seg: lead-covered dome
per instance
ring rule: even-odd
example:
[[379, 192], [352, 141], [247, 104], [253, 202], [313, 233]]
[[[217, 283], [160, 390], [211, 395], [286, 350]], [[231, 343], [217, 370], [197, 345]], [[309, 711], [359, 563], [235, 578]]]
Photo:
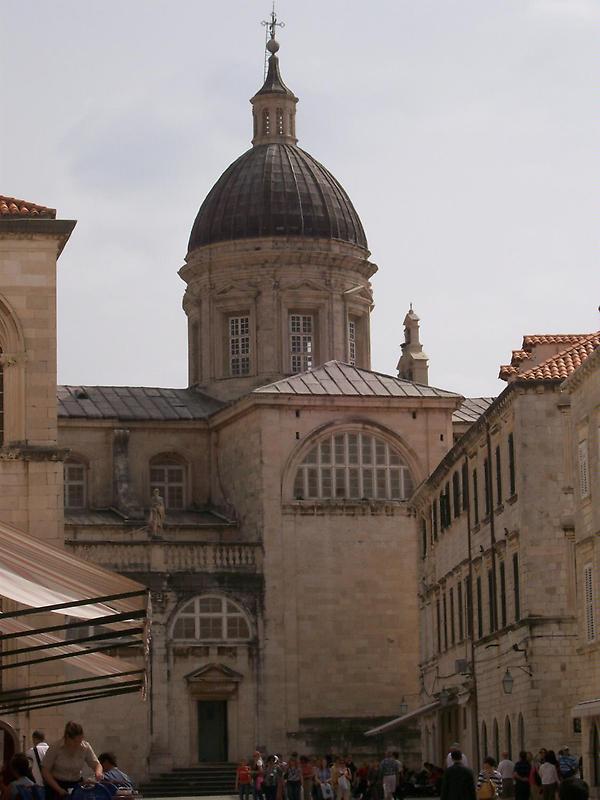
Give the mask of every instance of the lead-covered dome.
[[301, 236], [339, 240], [367, 249], [366, 237], [358, 215], [344, 189], [329, 171], [306, 152], [293, 143], [278, 142], [257, 144], [228, 167], [209, 193], [198, 212], [189, 241], [189, 250], [213, 243], [241, 239], [274, 236]]

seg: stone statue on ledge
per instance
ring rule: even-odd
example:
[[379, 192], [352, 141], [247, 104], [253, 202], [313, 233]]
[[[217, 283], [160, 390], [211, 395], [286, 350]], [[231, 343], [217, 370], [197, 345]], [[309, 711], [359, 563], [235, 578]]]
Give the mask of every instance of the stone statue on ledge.
[[158, 537], [163, 530], [164, 526], [166, 511], [164, 501], [160, 493], [158, 488], [154, 488], [152, 493], [150, 510], [147, 527], [151, 537]]

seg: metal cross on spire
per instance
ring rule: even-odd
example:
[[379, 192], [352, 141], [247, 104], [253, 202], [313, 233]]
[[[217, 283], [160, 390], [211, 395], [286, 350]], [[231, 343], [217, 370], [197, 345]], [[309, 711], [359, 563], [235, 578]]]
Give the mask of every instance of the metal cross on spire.
[[[275, 0], [273, 0], [272, 10], [270, 16], [270, 20], [263, 20], [261, 24], [265, 27], [265, 47], [264, 76], [265, 80], [266, 78], [268, 67], [268, 52], [275, 53], [279, 46], [275, 41], [276, 27], [282, 28], [285, 27], [285, 23], [281, 21], [278, 21], [275, 6]], [[274, 42], [274, 48], [269, 46], [269, 37], [271, 42]]]

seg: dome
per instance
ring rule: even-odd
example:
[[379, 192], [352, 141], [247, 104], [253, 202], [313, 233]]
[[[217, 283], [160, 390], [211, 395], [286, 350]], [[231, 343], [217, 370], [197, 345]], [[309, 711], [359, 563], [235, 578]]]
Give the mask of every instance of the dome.
[[332, 174], [306, 152], [294, 144], [281, 142], [256, 145], [231, 164], [215, 184], [204, 201], [194, 223], [189, 243], [189, 251], [211, 243], [270, 236], [302, 236], [344, 241], [367, 249], [366, 237], [360, 220], [347, 194]]

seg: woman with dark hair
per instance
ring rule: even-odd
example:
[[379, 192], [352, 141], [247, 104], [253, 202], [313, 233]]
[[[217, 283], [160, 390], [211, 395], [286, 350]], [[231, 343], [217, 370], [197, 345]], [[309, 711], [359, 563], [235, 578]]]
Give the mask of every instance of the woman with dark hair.
[[91, 746], [84, 738], [83, 726], [73, 721], [66, 723], [63, 739], [49, 747], [42, 763], [42, 774], [45, 782], [51, 788], [55, 800], [65, 797], [69, 794], [69, 790], [75, 788], [81, 781], [83, 769], [87, 766], [95, 775], [96, 780], [101, 780], [103, 776], [102, 767]]
[[14, 777], [9, 786], [9, 794], [10, 800], [17, 800], [21, 795], [18, 787], [33, 787], [35, 784], [31, 770], [31, 766], [28, 757], [23, 753], [17, 753], [12, 758], [10, 762], [10, 769]]

